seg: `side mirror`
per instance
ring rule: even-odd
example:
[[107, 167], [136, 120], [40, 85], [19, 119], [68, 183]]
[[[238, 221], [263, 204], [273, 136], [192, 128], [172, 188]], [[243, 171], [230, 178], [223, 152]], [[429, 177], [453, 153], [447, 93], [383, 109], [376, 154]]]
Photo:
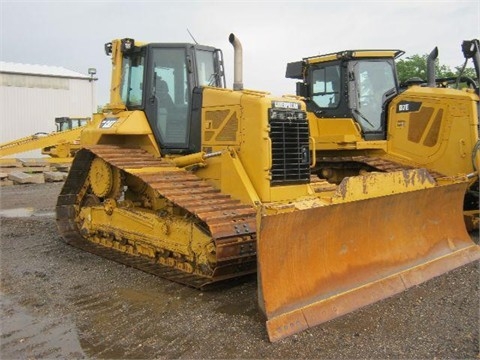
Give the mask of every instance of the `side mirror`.
[[104, 49], [107, 56], [110, 56], [112, 53], [112, 42], [111, 42], [104, 44]]
[[289, 78], [303, 80], [303, 61], [297, 61], [299, 62], [295, 62], [289, 63], [287, 65], [285, 78]]

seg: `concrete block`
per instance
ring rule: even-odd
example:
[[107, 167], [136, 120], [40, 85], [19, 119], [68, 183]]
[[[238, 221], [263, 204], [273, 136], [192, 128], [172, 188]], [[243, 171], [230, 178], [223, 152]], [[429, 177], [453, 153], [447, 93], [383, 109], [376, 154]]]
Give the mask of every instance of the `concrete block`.
[[17, 159], [11, 158], [0, 158], [0, 168], [17, 168], [22, 166], [22, 165]]
[[55, 169], [57, 171], [59, 171], [67, 173], [69, 172], [71, 164], [52, 164], [51, 167]]
[[27, 174], [23, 172], [19, 171], [11, 172], [8, 176], [8, 180], [12, 181], [16, 184], [40, 184], [45, 182], [44, 178], [43, 173], [37, 174]]
[[14, 182], [5, 178], [6, 179], [1, 179], [0, 182], [0, 187], [6, 186], [10, 186], [14, 185]]
[[23, 167], [45, 167], [49, 166], [49, 164], [46, 160], [42, 159], [20, 159], [18, 160], [22, 163]]
[[44, 172], [49, 171], [51, 170], [50, 166], [30, 166], [26, 167], [24, 167], [20, 170], [23, 172], [28, 173], [40, 173]]
[[1, 167], [0, 172], [6, 174], [8, 178], [8, 175], [13, 172], [23, 172], [24, 170], [23, 168], [19, 167], [20, 168], [13, 167], [11, 168], [2, 168]]
[[44, 172], [44, 176], [45, 182], [60, 182], [65, 180], [65, 176], [66, 174], [61, 172], [47, 171], [48, 172]]

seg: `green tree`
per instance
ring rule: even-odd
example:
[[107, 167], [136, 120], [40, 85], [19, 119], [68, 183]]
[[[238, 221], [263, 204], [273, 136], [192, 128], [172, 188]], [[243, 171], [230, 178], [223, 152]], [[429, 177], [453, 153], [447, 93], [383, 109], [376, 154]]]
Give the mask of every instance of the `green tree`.
[[[414, 78], [419, 78], [423, 80], [427, 80], [427, 62], [428, 54], [421, 55], [415, 54], [405, 59], [401, 59], [396, 62], [397, 71], [400, 83], [409, 79]], [[435, 62], [435, 70], [436, 78], [454, 77], [458, 73], [461, 68], [461, 65], [456, 72], [452, 71], [449, 66], [445, 65], [441, 65], [437, 59]]]
[[[475, 69], [471, 67], [466, 67], [463, 72], [462, 76], [471, 77], [469, 78], [476, 79], [477, 77], [477, 76], [475, 72]], [[455, 66], [456, 72], [456, 74], [459, 74], [462, 68], [462, 66], [457, 66], [456, 68]]]

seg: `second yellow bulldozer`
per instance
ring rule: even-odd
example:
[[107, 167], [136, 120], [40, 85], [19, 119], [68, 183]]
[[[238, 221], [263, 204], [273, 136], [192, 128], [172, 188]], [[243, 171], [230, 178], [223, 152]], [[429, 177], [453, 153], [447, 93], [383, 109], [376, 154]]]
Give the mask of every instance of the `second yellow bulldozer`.
[[[460, 75], [456, 78], [437, 79], [435, 75], [435, 62], [438, 56], [438, 48], [434, 49], [427, 58], [427, 79], [413, 78], [400, 85], [395, 70], [395, 60], [404, 53], [398, 50], [349, 50], [330, 54], [313, 56], [287, 65], [286, 77], [301, 80], [297, 85], [297, 94], [306, 100], [311, 135], [318, 155], [312, 172], [332, 183], [339, 183], [344, 177], [372, 171], [385, 171], [397, 165], [428, 169], [433, 176], [466, 174], [470, 181], [464, 198], [465, 219], [469, 229], [478, 229], [479, 219], [479, 179], [478, 174], [480, 165], [479, 114], [479, 96], [480, 50], [479, 39], [464, 41], [461, 46], [466, 62], [472, 58], [477, 80]], [[458, 90], [460, 81], [469, 86]]]
[[257, 271], [259, 308], [265, 313], [269, 340], [275, 341], [394, 294], [480, 257], [479, 247], [472, 242], [463, 223], [462, 200], [469, 181], [465, 175], [437, 176], [424, 169], [399, 166], [383, 172], [378, 171], [347, 177], [337, 184], [322, 180], [311, 171], [317, 162], [316, 141], [311, 135], [304, 102], [295, 97], [273, 97], [265, 92], [244, 89], [242, 79], [242, 45], [232, 33], [229, 38], [235, 53], [234, 89], [225, 89], [222, 52], [214, 47], [180, 43], [140, 43], [132, 39], [118, 39], [106, 44], [105, 50], [112, 60], [111, 102], [81, 133], [81, 145], [57, 202], [56, 215], [59, 230], [66, 243], [168, 279], [199, 288]]

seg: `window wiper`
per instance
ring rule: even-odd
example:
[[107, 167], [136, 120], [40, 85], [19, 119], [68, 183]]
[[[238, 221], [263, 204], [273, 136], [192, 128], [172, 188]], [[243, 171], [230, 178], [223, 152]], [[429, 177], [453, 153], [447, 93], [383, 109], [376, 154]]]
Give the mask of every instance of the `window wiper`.
[[356, 109], [353, 109], [353, 113], [354, 112], [358, 115], [373, 128], [374, 128], [374, 126], [361, 112]]
[[217, 73], [212, 73], [209, 78], [208, 86], [215, 86], [217, 82], [218, 77], [219, 79], [219, 74]]

